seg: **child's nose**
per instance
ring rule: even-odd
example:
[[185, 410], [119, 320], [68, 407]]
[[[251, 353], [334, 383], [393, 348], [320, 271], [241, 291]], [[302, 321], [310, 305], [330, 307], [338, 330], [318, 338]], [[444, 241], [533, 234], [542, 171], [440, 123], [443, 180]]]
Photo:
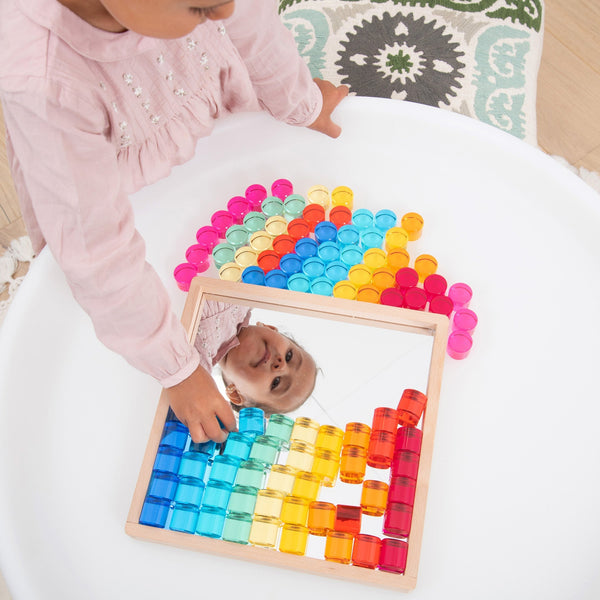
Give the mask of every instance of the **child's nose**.
[[282, 367], [283, 361], [281, 356], [278, 355], [273, 357], [272, 364], [272, 369], [274, 370], [278, 370]]

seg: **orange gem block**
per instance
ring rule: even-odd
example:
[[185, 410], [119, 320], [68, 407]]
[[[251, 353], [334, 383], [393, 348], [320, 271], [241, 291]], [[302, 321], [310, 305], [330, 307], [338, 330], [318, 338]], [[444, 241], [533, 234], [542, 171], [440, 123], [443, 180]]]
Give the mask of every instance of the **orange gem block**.
[[367, 424], [356, 422], [351, 422], [346, 425], [343, 441], [343, 446], [357, 446], [366, 450], [368, 448], [371, 431], [371, 429]]
[[414, 267], [417, 272], [419, 276], [419, 281], [422, 282], [430, 275], [435, 273], [437, 269], [438, 263], [436, 259], [432, 256], [427, 254], [419, 255], [415, 260]]
[[403, 229], [407, 232], [409, 241], [414, 241], [420, 238], [422, 231], [424, 223], [422, 216], [417, 213], [411, 212], [405, 214], [401, 219], [401, 225]]
[[333, 531], [335, 526], [335, 520], [336, 508], [334, 504], [327, 502], [315, 501], [310, 503], [308, 514], [308, 527], [311, 534], [319, 536], [325, 536], [329, 531]]
[[367, 462], [367, 453], [365, 449], [357, 446], [345, 446], [342, 451], [339, 476], [341, 481], [347, 483], [362, 483], [365, 475]]
[[381, 516], [384, 514], [388, 497], [389, 487], [387, 483], [375, 480], [365, 480], [363, 484], [360, 504], [364, 514], [371, 516]]
[[374, 303], [379, 303], [380, 291], [376, 286], [367, 284], [359, 287], [357, 291], [357, 295], [356, 299], [359, 301]]
[[354, 536], [349, 533], [336, 531], [332, 531], [327, 534], [324, 556], [326, 560], [344, 564], [350, 564], [351, 560]]

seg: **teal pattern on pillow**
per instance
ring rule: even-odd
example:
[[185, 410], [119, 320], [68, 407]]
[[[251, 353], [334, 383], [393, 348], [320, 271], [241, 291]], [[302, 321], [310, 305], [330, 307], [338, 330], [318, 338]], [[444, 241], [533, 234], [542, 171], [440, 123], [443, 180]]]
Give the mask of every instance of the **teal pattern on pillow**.
[[478, 39], [476, 50], [476, 67], [474, 108], [476, 118], [507, 131], [523, 139], [525, 135], [525, 118], [524, 109], [526, 80], [525, 61], [530, 48], [530, 43], [525, 32], [506, 26], [488, 28]]
[[292, 14], [284, 16], [284, 22], [293, 33], [299, 52], [304, 58], [310, 69], [312, 76], [316, 78], [324, 78], [323, 74], [326, 63], [326, 56], [324, 50], [325, 44], [330, 35], [329, 23], [327, 19], [320, 11], [311, 9], [298, 9]]
[[306, 61], [313, 76], [348, 85], [353, 95], [383, 97], [421, 103], [462, 113], [499, 128], [533, 144], [537, 144], [535, 109], [537, 75], [541, 56], [544, 7], [541, 0], [280, 0], [280, 17], [294, 35], [300, 52]]

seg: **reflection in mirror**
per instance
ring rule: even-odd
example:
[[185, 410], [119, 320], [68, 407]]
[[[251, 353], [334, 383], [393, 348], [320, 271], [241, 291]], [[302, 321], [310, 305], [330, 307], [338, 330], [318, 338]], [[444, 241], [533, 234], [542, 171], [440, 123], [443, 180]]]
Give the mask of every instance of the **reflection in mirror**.
[[[273, 412], [285, 412], [291, 417], [309, 417], [321, 425], [333, 425], [343, 430], [350, 421], [371, 425], [375, 407], [396, 408], [404, 389], [411, 388], [426, 392], [427, 388], [433, 347], [433, 335], [332, 319], [284, 312], [273, 309], [252, 308], [247, 318], [247, 305], [235, 304], [236, 311], [248, 326], [267, 325], [289, 338], [313, 359], [316, 366], [316, 378], [312, 392], [302, 404], [290, 411], [278, 410], [275, 402]], [[360, 486], [338, 481], [334, 488], [322, 487], [318, 500], [352, 506], [360, 504]], [[381, 536], [382, 517], [370, 517], [365, 515], [362, 520], [362, 533]], [[305, 556], [322, 559], [324, 550], [324, 538], [311, 535]], [[367, 466], [365, 479], [388, 482], [389, 472]], [[212, 371], [217, 385], [224, 396], [228, 395], [220, 365]], [[258, 355], [262, 350], [251, 344], [244, 344], [247, 351]], [[280, 452], [279, 463], [286, 464], [287, 451]], [[254, 357], [246, 357], [246, 362], [257, 363]]]
[[[282, 366], [298, 360], [297, 348], [303, 348], [303, 361], [317, 366], [307, 376], [311, 394], [300, 406], [273, 407], [273, 412], [284, 412], [291, 418], [307, 417], [311, 420], [292, 442], [279, 444], [274, 457], [271, 452], [274, 443], [261, 439], [253, 458], [254, 441], [248, 456], [265, 463], [265, 468], [246, 469], [240, 482], [235, 474], [236, 485], [262, 489], [261, 502], [278, 497], [282, 503], [262, 506], [255, 515], [272, 521], [258, 520], [257, 530], [268, 529], [269, 539], [251, 538], [254, 516], [247, 537], [237, 543], [222, 544], [208, 538], [222, 535], [204, 527], [211, 524], [212, 509], [227, 511], [225, 504], [203, 504], [196, 510], [178, 509], [177, 518], [198, 518], [194, 525], [171, 527], [174, 510], [161, 514], [162, 524], [143, 522], [141, 517], [161, 446], [169, 406], [166, 395], [162, 395], [126, 527], [130, 535], [185, 547], [272, 564], [397, 589], [412, 590], [416, 581], [448, 325], [448, 320], [440, 315], [373, 304], [197, 277], [192, 284], [181, 321], [205, 359], [202, 365], [211, 370], [222, 394], [231, 397], [221, 377], [237, 347], [248, 366], [265, 363], [277, 354]], [[283, 528], [275, 514], [286, 497], [314, 498], [336, 512], [341, 521], [349, 520], [353, 532], [360, 524], [360, 532], [381, 538], [383, 534], [409, 538], [403, 576], [351, 568], [335, 562], [339, 557], [327, 556], [327, 537], [313, 531], [308, 537], [304, 557], [297, 557], [278, 546], [272, 535], [283, 536]], [[396, 408], [405, 390], [416, 389], [427, 395], [427, 407], [411, 434], [402, 420], [405, 435], [400, 436], [401, 446], [392, 458], [383, 455], [382, 443], [389, 455], [392, 431], [375, 429], [375, 437], [369, 435], [376, 407]], [[337, 463], [338, 442], [350, 423], [357, 424], [365, 434], [345, 442]], [[275, 353], [264, 338], [275, 331], [284, 342], [282, 349]], [[316, 430], [336, 440], [333, 451], [317, 444]], [[396, 496], [389, 502], [406, 508], [380, 508], [387, 501], [380, 496], [394, 489]], [[370, 504], [363, 497], [363, 489], [377, 490], [378, 502]], [[269, 483], [272, 474], [289, 476], [274, 489]], [[296, 441], [315, 433], [315, 444]], [[418, 446], [404, 447], [407, 439], [419, 439]], [[277, 547], [281, 552], [266, 552], [259, 546]], [[294, 339], [293, 354], [289, 354], [291, 341], [279, 333]], [[199, 535], [173, 535], [188, 530]], [[290, 483], [288, 466], [296, 470]], [[320, 466], [313, 472], [313, 462], [318, 457]], [[254, 326], [256, 336], [244, 334]], [[206, 482], [214, 475], [212, 463]], [[260, 481], [249, 477], [259, 471]], [[366, 506], [358, 522], [356, 513]], [[388, 514], [393, 521], [384, 524]], [[314, 484], [322, 477], [318, 490]], [[387, 423], [393, 429], [398, 423]], [[254, 508], [242, 512], [251, 514]]]
[[[274, 326], [278, 332], [290, 338], [314, 361], [316, 368], [316, 378], [313, 390], [304, 403], [298, 406], [296, 401], [290, 410], [274, 401], [272, 412], [284, 412], [292, 417], [303, 416], [313, 418], [318, 422], [334, 425], [343, 429], [348, 422], [357, 421], [371, 423], [374, 408], [381, 406], [396, 407], [404, 389], [411, 388], [426, 392], [433, 346], [433, 337], [426, 334], [364, 325], [356, 323], [282, 312], [270, 309], [252, 308], [248, 324], [255, 327], [259, 323]], [[222, 369], [219, 365], [212, 373], [221, 392], [227, 397], [226, 385], [223, 381]], [[238, 305], [240, 314], [246, 313], [246, 306]], [[311, 370], [306, 370], [307, 377], [313, 377]]]

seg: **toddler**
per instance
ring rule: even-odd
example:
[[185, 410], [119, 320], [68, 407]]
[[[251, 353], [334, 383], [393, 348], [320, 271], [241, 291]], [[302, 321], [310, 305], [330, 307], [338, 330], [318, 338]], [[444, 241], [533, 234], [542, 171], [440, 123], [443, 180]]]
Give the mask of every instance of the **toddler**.
[[314, 388], [317, 373], [315, 361], [309, 353], [292, 340], [278, 331], [276, 327], [259, 322], [254, 325], [250, 324], [250, 308], [221, 302], [208, 301], [204, 307], [194, 346], [199, 352], [201, 364], [209, 373], [214, 366], [219, 365], [226, 387], [226, 393], [231, 403], [237, 407], [254, 406], [263, 409], [267, 415], [292, 411], [299, 407], [309, 396]]
[[[288, 124], [306, 126], [336, 138], [340, 131], [330, 115], [348, 89], [317, 80], [313, 82], [291, 36], [278, 17], [273, 0], [193, 0], [4, 0], [0, 4], [0, 96], [6, 121], [9, 161], [27, 229], [37, 253], [46, 243], [65, 274], [76, 299], [91, 317], [99, 339], [136, 367], [156, 378], [164, 388], [173, 411], [189, 428], [193, 441], [222, 440], [237, 426], [230, 404], [218, 391], [196, 348], [189, 345], [178, 317], [172, 312], [165, 287], [145, 258], [144, 243], [136, 229], [128, 194], [167, 175], [173, 166], [192, 158], [198, 138], [209, 134], [214, 120], [225, 113], [262, 108]], [[237, 359], [253, 334], [240, 331], [238, 351], [234, 348], [223, 360], [224, 372], [244, 367]], [[236, 388], [232, 401], [263, 402], [253, 396], [257, 390]], [[268, 364], [273, 355], [265, 337], [266, 348], [259, 365]], [[285, 353], [280, 366], [293, 366], [295, 357], [287, 361]]]

